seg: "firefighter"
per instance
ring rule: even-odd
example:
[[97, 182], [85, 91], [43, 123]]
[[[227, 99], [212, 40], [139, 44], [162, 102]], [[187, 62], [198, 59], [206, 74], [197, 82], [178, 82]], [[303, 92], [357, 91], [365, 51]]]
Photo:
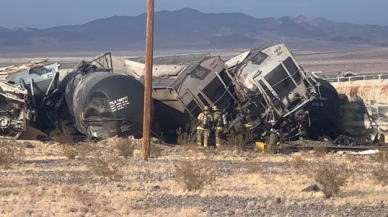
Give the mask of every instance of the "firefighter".
[[270, 132], [268, 144], [270, 149], [273, 151], [277, 151], [282, 148], [281, 147], [282, 142], [284, 142], [284, 138], [283, 134], [280, 130], [272, 129], [271, 128]]
[[208, 139], [210, 135], [210, 131], [213, 120], [213, 117], [210, 111], [208, 106], [205, 106], [203, 112], [199, 114], [198, 119], [199, 123], [197, 129], [197, 145], [201, 146], [202, 144], [202, 136], [203, 138], [203, 143], [204, 147], [207, 147], [208, 145]]
[[213, 119], [216, 141], [216, 147], [219, 147], [221, 144], [224, 128], [223, 125], [223, 118], [221, 113], [217, 107], [218, 106], [213, 106], [212, 111], [213, 109]]

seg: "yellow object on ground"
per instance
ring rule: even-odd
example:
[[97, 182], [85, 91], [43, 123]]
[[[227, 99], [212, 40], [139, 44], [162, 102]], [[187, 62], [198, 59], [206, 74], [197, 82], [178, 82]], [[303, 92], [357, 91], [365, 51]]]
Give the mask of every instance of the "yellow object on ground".
[[261, 142], [256, 142], [256, 148], [258, 152], [262, 152], [263, 154], [265, 151], [265, 143]]

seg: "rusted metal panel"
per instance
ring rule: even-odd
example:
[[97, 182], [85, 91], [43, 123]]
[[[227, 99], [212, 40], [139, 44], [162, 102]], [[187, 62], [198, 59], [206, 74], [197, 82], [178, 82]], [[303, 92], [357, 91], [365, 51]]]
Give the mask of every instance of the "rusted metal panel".
[[376, 78], [378, 79], [349, 81], [341, 82], [332, 82], [332, 84], [336, 89], [340, 98], [340, 109], [338, 123], [339, 128], [343, 131], [342, 133], [361, 140], [368, 140], [377, 132], [386, 136], [388, 136], [388, 80]]

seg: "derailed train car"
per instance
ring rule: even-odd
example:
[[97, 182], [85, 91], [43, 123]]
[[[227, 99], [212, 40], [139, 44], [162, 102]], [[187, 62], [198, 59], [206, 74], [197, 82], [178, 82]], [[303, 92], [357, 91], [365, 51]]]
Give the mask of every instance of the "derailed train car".
[[334, 79], [327, 79], [335, 88], [339, 95], [339, 110], [336, 124], [338, 128], [339, 133], [351, 137], [349, 138], [343, 136], [342, 143], [357, 144], [387, 143], [386, 138], [388, 134], [388, 77], [387, 73], [382, 75], [366, 75], [332, 78]]
[[307, 136], [307, 131], [310, 126], [309, 112], [304, 109], [306, 105], [319, 96], [319, 89], [320, 83], [307, 75], [302, 68], [298, 65], [291, 52], [286, 48], [284, 44], [267, 47], [263, 47], [257, 48], [238, 56], [227, 62], [228, 71], [233, 75], [235, 88], [238, 93], [240, 102], [242, 102], [245, 111], [249, 111], [248, 114], [256, 119], [257, 125], [265, 130], [272, 128], [282, 130], [286, 139], [293, 139]]
[[[220, 57], [204, 54], [158, 57], [154, 58], [153, 81], [153, 93], [155, 109], [154, 129], [167, 135], [175, 133], [177, 129], [191, 123], [206, 106], [218, 106], [224, 114], [228, 127], [226, 131], [233, 129], [240, 132], [250, 129], [260, 133], [273, 129], [282, 130], [286, 139], [295, 139], [306, 136], [311, 125], [310, 113], [305, 108], [319, 97], [320, 83], [307, 75], [296, 62], [292, 54], [284, 44], [269, 46], [265, 46], [253, 49], [225, 62]], [[105, 54], [90, 62], [82, 62], [60, 82], [58, 70], [42, 70], [51, 67], [32, 66], [24, 73], [17, 72], [6, 81], [15, 83], [22, 91], [21, 98], [28, 97], [18, 104], [27, 118], [22, 118], [25, 124], [19, 127], [21, 132], [28, 123], [48, 133], [55, 128], [58, 122], [68, 122], [80, 133], [89, 137], [105, 138], [117, 135], [122, 136], [133, 135], [141, 137], [143, 105], [143, 87], [141, 82], [145, 67], [143, 58], [124, 60]]]
[[[89, 63], [82, 62], [75, 71], [69, 73], [61, 84], [65, 103], [68, 108], [72, 122], [77, 130], [81, 133], [90, 137], [97, 138], [107, 138], [117, 136], [129, 136], [142, 137], [144, 90], [144, 86], [137, 80], [132, 77], [114, 73], [110, 67], [104, 68], [98, 67]], [[105, 55], [96, 59], [103, 59], [108, 62], [110, 56]]]
[[[0, 119], [0, 133], [3, 138], [17, 139], [26, 129], [26, 125], [30, 125], [48, 134], [52, 131], [63, 126], [61, 123], [66, 123], [69, 127], [73, 127], [80, 133], [91, 138], [106, 138], [114, 136], [127, 136], [131, 135], [141, 137], [143, 108], [143, 86], [141, 82], [132, 77], [112, 73], [110, 54], [105, 54], [90, 62], [83, 61], [71, 72], [66, 75], [63, 80], [60, 80], [58, 63], [38, 62], [0, 69], [4, 79], [0, 83], [2, 100], [0, 104], [2, 111]], [[92, 64], [102, 59], [107, 67]]]
[[[303, 108], [318, 96], [319, 82], [309, 77], [296, 62], [292, 54], [284, 45], [280, 44], [269, 47], [262, 47], [253, 49], [226, 62], [219, 57], [215, 57], [208, 54], [204, 55], [193, 55], [158, 57], [154, 59], [154, 67], [153, 94], [155, 106], [155, 119], [164, 133], [170, 134], [175, 132], [180, 127], [184, 127], [197, 117], [204, 107], [216, 105], [228, 118], [228, 130], [233, 129], [237, 131], [243, 131], [247, 129], [255, 130], [259, 132], [268, 131], [275, 129], [282, 130], [287, 139], [293, 139], [306, 136], [309, 125], [309, 113]], [[144, 71], [144, 60], [137, 58], [128, 60], [113, 60], [118, 63], [116, 71], [141, 78]]]
[[53, 92], [58, 86], [58, 82], [54, 82], [59, 79], [59, 72], [60, 63], [52, 62], [45, 60], [43, 61], [34, 61], [18, 66], [11, 66], [0, 69], [1, 77], [0, 86], [1, 84], [2, 99], [0, 104], [1, 110], [1, 116], [2, 124], [0, 132], [2, 138], [17, 138], [24, 132], [25, 132], [28, 125], [38, 128], [43, 128], [47, 127], [48, 116], [46, 115], [48, 111], [43, 105], [53, 96]]

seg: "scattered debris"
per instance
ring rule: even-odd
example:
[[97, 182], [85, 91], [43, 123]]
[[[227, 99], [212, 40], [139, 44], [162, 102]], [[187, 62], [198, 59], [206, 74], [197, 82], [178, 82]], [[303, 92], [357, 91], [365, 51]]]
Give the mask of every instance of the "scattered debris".
[[302, 190], [304, 192], [316, 192], [320, 191], [320, 188], [315, 184], [312, 185]]

